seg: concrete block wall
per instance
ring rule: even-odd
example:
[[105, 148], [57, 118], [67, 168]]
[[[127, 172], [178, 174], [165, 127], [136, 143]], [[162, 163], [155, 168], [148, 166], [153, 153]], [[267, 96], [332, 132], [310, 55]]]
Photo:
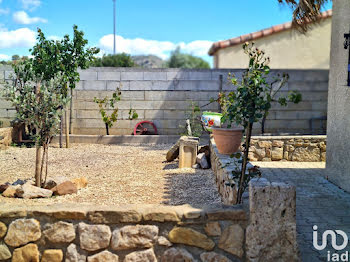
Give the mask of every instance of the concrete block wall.
[[[211, 98], [216, 98], [221, 87], [223, 91], [228, 91], [234, 88], [227, 80], [229, 72], [234, 73], [239, 78], [244, 70], [215, 69], [211, 70], [154, 69], [126, 68], [91, 68], [80, 72], [81, 81], [77, 85], [73, 93], [73, 134], [105, 134], [105, 129], [98, 110], [98, 105], [93, 102], [94, 97], [103, 98], [107, 96], [111, 97], [114, 90], [118, 87], [122, 90], [122, 100], [118, 103], [119, 113], [119, 120], [110, 131], [111, 134], [131, 134], [136, 123], [143, 120], [149, 120], [155, 122], [160, 134], [178, 134], [182, 132], [181, 126], [185, 126], [185, 117], [191, 100], [202, 106], [206, 105]], [[291, 90], [298, 90], [302, 92], [303, 101], [297, 105], [291, 104], [286, 107], [282, 107], [274, 103], [266, 124], [266, 133], [287, 133], [320, 134], [325, 133], [326, 124], [328, 77], [328, 70], [273, 70], [271, 76], [285, 72], [290, 75], [290, 80], [280, 93], [285, 95]], [[0, 118], [6, 127], [14, 116], [14, 111], [9, 103], [0, 98]], [[0, 81], [10, 77], [10, 68], [0, 68]], [[136, 120], [128, 121], [128, 113], [130, 108], [135, 109], [140, 117]], [[218, 111], [218, 105], [214, 103], [201, 109], [205, 110]], [[260, 124], [257, 124], [255, 133], [259, 133]], [[219, 75], [224, 76], [221, 84]]]

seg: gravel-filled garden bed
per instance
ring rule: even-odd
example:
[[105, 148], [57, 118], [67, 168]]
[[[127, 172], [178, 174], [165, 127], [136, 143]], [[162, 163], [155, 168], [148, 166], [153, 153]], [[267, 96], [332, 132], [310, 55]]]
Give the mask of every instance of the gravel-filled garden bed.
[[[0, 196], [0, 202], [35, 205], [62, 203], [88, 203], [102, 205], [137, 204], [143, 203], [148, 204], [163, 204], [178, 205], [187, 203], [197, 207], [209, 204], [217, 204], [221, 202], [216, 187], [212, 170], [188, 169], [178, 169], [178, 162], [165, 163], [165, 154], [172, 145], [117, 145], [73, 144], [71, 148], [59, 148], [55, 145], [49, 148], [49, 167], [48, 172], [49, 176], [65, 176], [70, 179], [82, 177], [86, 177], [88, 181], [88, 186], [71, 195], [57, 196], [47, 199], [29, 199], [7, 198]], [[13, 182], [19, 179], [34, 178], [35, 148], [27, 148], [11, 147], [5, 150], [0, 150], [0, 184], [7, 182]]]

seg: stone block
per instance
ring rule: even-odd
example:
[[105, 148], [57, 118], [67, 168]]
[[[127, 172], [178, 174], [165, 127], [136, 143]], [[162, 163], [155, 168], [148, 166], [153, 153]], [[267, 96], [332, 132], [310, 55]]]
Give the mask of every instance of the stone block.
[[225, 256], [214, 252], [204, 252], [206, 253], [202, 253], [200, 256], [202, 262], [233, 262]]
[[225, 251], [241, 258], [242, 257], [244, 252], [243, 249], [244, 231], [240, 225], [236, 224], [237, 225], [232, 225], [225, 228], [221, 236], [218, 244], [219, 248], [225, 250]]
[[130, 82], [128, 81], [121, 81], [123, 82], [115, 81], [107, 81], [106, 88], [106, 90], [111, 91], [115, 91], [118, 87], [121, 91], [125, 91], [130, 90]]
[[72, 223], [62, 222], [64, 221], [60, 221], [58, 222], [53, 224], [49, 224], [45, 226], [47, 228], [43, 231], [43, 235], [51, 242], [56, 244], [57, 243], [69, 243], [73, 241], [75, 239], [76, 235], [74, 227]]
[[106, 90], [106, 81], [84, 81], [83, 88], [85, 90], [95, 90], [99, 91]]
[[219, 223], [220, 222], [210, 222], [206, 223], [206, 224], [204, 229], [207, 234], [207, 235], [212, 236], [220, 236], [221, 234], [221, 227]]
[[20, 248], [15, 249], [13, 252], [12, 258], [12, 262], [28, 262], [26, 261], [35, 262], [39, 262], [39, 258], [40, 254], [38, 248], [39, 247], [35, 244], [29, 244]]
[[209, 238], [205, 235], [191, 228], [181, 227], [174, 227], [169, 233], [169, 239], [172, 243], [183, 244], [198, 247], [207, 250], [213, 250], [215, 246], [215, 243]]
[[198, 150], [198, 140], [182, 139], [180, 140], [179, 155], [179, 168], [190, 168], [196, 163], [196, 159]]
[[0, 244], [0, 261], [6, 260], [11, 258], [12, 256], [12, 255], [9, 249], [5, 244], [1, 243]]
[[283, 148], [275, 147], [273, 149], [272, 147], [271, 155], [271, 159], [274, 161], [278, 161], [283, 159]]
[[265, 179], [252, 179], [250, 183], [249, 190], [250, 223], [246, 230], [246, 256], [248, 261], [259, 261], [263, 257], [265, 261], [299, 261], [296, 234], [296, 194], [295, 187], [284, 183], [271, 183]]
[[163, 91], [167, 90], [168, 91], [172, 91], [174, 90], [174, 86], [173, 82], [169, 81], [153, 81], [152, 84], [152, 90], [157, 91]]
[[173, 70], [175, 71], [170, 71], [166, 72], [167, 78], [168, 81], [179, 80], [184, 80], [189, 79], [189, 72], [184, 70], [181, 71], [177, 71]]
[[95, 71], [86, 71], [84, 70], [79, 72], [80, 76], [80, 79], [81, 81], [86, 80], [98, 80], [97, 76], [97, 72]]
[[157, 262], [157, 259], [153, 250], [154, 249], [146, 249], [148, 250], [140, 251], [136, 251], [129, 254], [125, 256], [124, 262]]
[[161, 72], [163, 71], [157, 72], [149, 72], [145, 71], [144, 73], [143, 80], [150, 80], [163, 81], [167, 80], [167, 72]]
[[179, 154], [180, 140], [178, 140], [169, 150], [166, 155], [166, 158], [167, 162], [171, 162], [175, 160], [178, 156]]
[[106, 248], [109, 246], [111, 237], [111, 231], [109, 227], [105, 225], [89, 225], [82, 222], [78, 225], [80, 244], [81, 248], [88, 251], [96, 251], [101, 249]]
[[159, 230], [158, 226], [150, 225], [137, 225], [133, 226], [123, 226], [125, 227], [115, 229], [112, 236], [111, 247], [114, 250], [125, 250], [139, 248], [152, 248], [157, 239]]
[[169, 248], [171, 249], [167, 249], [163, 254], [161, 258], [161, 262], [175, 262], [180, 261], [189, 262], [193, 262], [195, 261], [193, 257], [186, 249], [182, 248]]
[[162, 110], [145, 110], [145, 113], [144, 111], [145, 117], [143, 118], [151, 120], [154, 119], [163, 119], [164, 117], [164, 111]]
[[123, 91], [121, 94], [121, 99], [124, 100], [128, 101], [129, 100], [141, 100], [141, 101], [145, 100], [145, 92], [143, 91]]
[[321, 153], [320, 148], [317, 148], [309, 146], [310, 147], [299, 147], [294, 150], [291, 154], [292, 161], [305, 162], [319, 162], [321, 159]]
[[189, 71], [189, 79], [194, 80], [210, 80], [212, 79], [212, 75], [210, 70], [206, 70], [202, 72], [196, 71]]
[[18, 247], [27, 244], [27, 243], [37, 241], [41, 236], [40, 222], [34, 219], [17, 219], [12, 222], [9, 226], [7, 234], [4, 240], [7, 245], [14, 247]]
[[176, 119], [185, 120], [186, 116], [186, 112], [184, 111], [182, 111], [174, 109], [172, 110], [166, 110], [162, 111], [164, 112], [164, 119]]
[[65, 262], [86, 262], [87, 252], [82, 250], [79, 250], [75, 244], [70, 244], [67, 249], [66, 254], [66, 258]]
[[4, 223], [0, 221], [0, 239], [4, 237], [5, 236], [7, 231], [7, 227]]
[[121, 77], [121, 73], [119, 72], [97, 72], [97, 80], [107, 80], [112, 81], [110, 80], [116, 81], [120, 81]]
[[121, 72], [121, 79], [122, 81], [131, 80], [135, 81], [136, 80], [144, 80], [144, 72], [142, 71], [138, 72]]
[[63, 259], [63, 254], [62, 250], [58, 249], [47, 249], [49, 250], [45, 250], [42, 256], [41, 261], [42, 262], [61, 262]]
[[104, 251], [103, 251], [94, 255], [90, 256], [87, 258], [87, 262], [119, 262], [119, 257], [116, 255], [106, 250]]
[[153, 81], [130, 81], [130, 85], [129, 90], [152, 90], [153, 83], [151, 82]]

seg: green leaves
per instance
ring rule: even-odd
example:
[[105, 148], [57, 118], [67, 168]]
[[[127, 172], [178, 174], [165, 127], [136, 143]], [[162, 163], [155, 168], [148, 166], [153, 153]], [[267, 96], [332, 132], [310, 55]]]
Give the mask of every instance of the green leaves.
[[[121, 100], [121, 92], [119, 88], [117, 88], [115, 92], [112, 94], [112, 98], [104, 97], [106, 98], [100, 99], [94, 97], [94, 102], [98, 104], [99, 108], [99, 111], [101, 115], [102, 120], [105, 124], [107, 126], [110, 128], [113, 127], [114, 123], [117, 122], [119, 109], [115, 107], [116, 103]], [[137, 119], [138, 117], [136, 110], [130, 108], [129, 113], [129, 120]], [[113, 111], [110, 116], [108, 115], [107, 110], [111, 110], [109, 109], [113, 109]]]

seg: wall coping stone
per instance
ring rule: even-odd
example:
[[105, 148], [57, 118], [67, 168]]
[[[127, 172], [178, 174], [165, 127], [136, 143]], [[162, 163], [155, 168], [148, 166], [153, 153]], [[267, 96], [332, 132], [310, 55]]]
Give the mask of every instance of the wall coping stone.
[[248, 218], [247, 213], [242, 206], [214, 205], [210, 206], [204, 206], [199, 208], [193, 207], [187, 204], [178, 206], [157, 205], [147, 204], [135, 204], [115, 206], [102, 206], [83, 204], [57, 204], [45, 206], [35, 206], [15, 205], [8, 203], [0, 203], [0, 218], [11, 218], [44, 216], [56, 219], [81, 220], [86, 220], [92, 223], [104, 223], [108, 224], [127, 223], [136, 223], [144, 221], [163, 222], [177, 222], [196, 219], [203, 220], [220, 220], [247, 221]]

